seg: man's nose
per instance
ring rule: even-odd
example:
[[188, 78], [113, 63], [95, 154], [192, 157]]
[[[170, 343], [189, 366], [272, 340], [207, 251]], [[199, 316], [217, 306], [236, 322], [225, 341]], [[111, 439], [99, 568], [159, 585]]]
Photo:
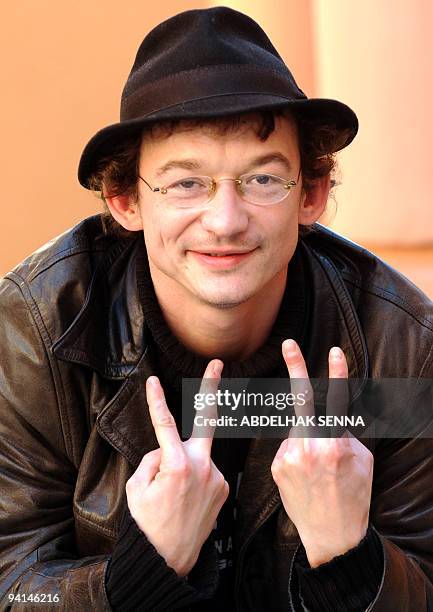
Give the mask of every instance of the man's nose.
[[202, 215], [201, 220], [203, 228], [220, 236], [232, 236], [247, 230], [249, 218], [247, 208], [237, 191], [234, 181], [230, 180], [222, 180], [217, 183], [216, 193], [212, 200], [210, 201]]

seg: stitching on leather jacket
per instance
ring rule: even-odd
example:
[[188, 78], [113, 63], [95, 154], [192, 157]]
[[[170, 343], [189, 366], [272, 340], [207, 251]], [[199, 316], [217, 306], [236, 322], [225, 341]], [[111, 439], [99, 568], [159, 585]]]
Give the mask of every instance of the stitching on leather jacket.
[[433, 325], [431, 321], [423, 317], [421, 313], [412, 308], [410, 304], [395, 294], [381, 287], [371, 284], [368, 287], [345, 276], [345, 281], [355, 286], [362, 291], [383, 299], [391, 303], [400, 308], [422, 325], [433, 331]]
[[[31, 318], [35, 332], [39, 338], [44, 349], [46, 362], [49, 368], [53, 384], [56, 400], [65, 453], [72, 465], [74, 465], [73, 459], [74, 455], [73, 438], [71, 435], [71, 426], [68, 416], [68, 411], [61, 408], [65, 405], [65, 396], [62, 379], [59, 371], [55, 367], [55, 363], [51, 355], [50, 350], [52, 343], [41, 314], [35, 302], [28, 285], [22, 278], [17, 275], [21, 282], [17, 283], [13, 278], [8, 277], [9, 281], [15, 284], [20, 293]], [[59, 394], [62, 395], [63, 403], [60, 399]]]

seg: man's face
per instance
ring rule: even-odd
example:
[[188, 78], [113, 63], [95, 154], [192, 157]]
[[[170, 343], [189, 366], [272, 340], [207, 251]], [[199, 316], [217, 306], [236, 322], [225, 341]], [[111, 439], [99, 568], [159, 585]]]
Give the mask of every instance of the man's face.
[[[296, 247], [298, 235], [298, 211], [304, 197], [300, 180], [283, 201], [267, 206], [258, 206], [243, 200], [232, 181], [220, 181], [215, 196], [207, 205], [193, 208], [178, 208], [166, 201], [164, 194], [152, 192], [143, 182], [139, 180], [139, 206], [152, 277], [157, 294], [163, 291], [188, 302], [207, 304], [219, 308], [230, 308], [256, 297], [264, 297], [271, 290], [285, 285], [287, 266]], [[202, 175], [217, 179], [230, 177], [234, 178], [246, 173], [262, 173], [273, 174], [289, 180], [297, 179], [300, 166], [296, 127], [292, 121], [286, 118], [276, 117], [275, 129], [263, 143], [249, 124], [221, 136], [209, 127], [179, 129], [167, 138], [145, 137], [141, 148], [140, 175], [153, 187], [167, 186], [175, 181], [193, 176]], [[237, 256], [218, 257], [206, 255], [215, 252], [238, 253]]]

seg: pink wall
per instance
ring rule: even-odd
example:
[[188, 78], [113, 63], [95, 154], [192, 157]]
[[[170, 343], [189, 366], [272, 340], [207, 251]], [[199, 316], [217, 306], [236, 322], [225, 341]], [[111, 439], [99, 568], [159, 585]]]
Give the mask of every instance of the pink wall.
[[432, 77], [433, 55], [433, 3], [429, 0], [408, 0], [345, 2], [338, 0], [314, 0], [313, 13], [317, 94], [340, 97], [355, 109], [360, 121], [359, 135], [351, 146], [340, 156], [343, 184], [337, 193], [339, 209], [333, 228], [363, 243], [408, 246], [433, 245], [433, 202], [431, 184], [433, 173], [433, 81]]
[[[361, 119], [360, 137], [342, 157], [344, 185], [337, 194], [339, 211], [333, 226], [357, 240], [417, 244], [433, 241], [430, 178], [433, 169], [430, 149], [433, 138], [430, 109], [433, 105], [430, 69], [433, 53], [430, 25], [433, 21], [433, 2], [395, 0], [391, 3], [369, 0], [359, 3], [336, 0], [253, 0], [226, 4], [248, 13], [262, 24], [308, 95], [341, 97], [356, 109]], [[212, 3], [165, 0], [155, 3], [145, 3], [141, 0], [91, 0], [80, 0], [71, 4], [28, 1], [4, 4], [2, 11], [3, 28], [0, 49], [3, 65], [1, 170], [2, 174], [2, 219], [0, 227], [0, 276], [46, 241], [84, 217], [100, 211], [99, 201], [79, 186], [76, 177], [76, 167], [82, 148], [90, 136], [101, 127], [117, 120], [120, 93], [139, 43], [146, 32], [160, 21], [181, 10], [213, 5]]]

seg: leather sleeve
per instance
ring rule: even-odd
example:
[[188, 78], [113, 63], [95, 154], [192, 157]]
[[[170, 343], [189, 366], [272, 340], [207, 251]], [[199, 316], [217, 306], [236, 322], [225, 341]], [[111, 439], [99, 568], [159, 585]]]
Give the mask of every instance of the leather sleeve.
[[[0, 284], [0, 487], [0, 609], [17, 612], [23, 610], [111, 610], [104, 588], [104, 577], [109, 555], [78, 558], [74, 546], [73, 496], [76, 471], [68, 457], [65, 439], [64, 423], [60, 417], [58, 402], [59, 395], [64, 392], [60, 387], [47, 347], [50, 343], [39, 314], [29, 295], [24, 298], [25, 286], [5, 278]], [[18, 595], [15, 602], [9, 603], [10, 594]]]
[[[370, 512], [370, 521], [380, 539], [384, 561], [384, 566], [379, 588], [376, 596], [365, 612], [430, 612], [433, 608], [433, 489], [432, 485], [433, 463], [433, 440], [429, 437], [415, 439], [384, 439], [376, 446], [375, 458], [373, 488]], [[292, 560], [289, 583], [289, 591], [292, 609], [301, 612], [306, 612], [299, 598], [299, 587]]]
[[384, 558], [384, 571], [378, 594], [369, 607], [369, 612], [426, 612], [433, 609], [433, 489], [432, 485], [433, 463], [433, 439], [427, 438], [382, 440], [378, 446], [375, 455], [375, 473], [370, 518], [382, 542]]

